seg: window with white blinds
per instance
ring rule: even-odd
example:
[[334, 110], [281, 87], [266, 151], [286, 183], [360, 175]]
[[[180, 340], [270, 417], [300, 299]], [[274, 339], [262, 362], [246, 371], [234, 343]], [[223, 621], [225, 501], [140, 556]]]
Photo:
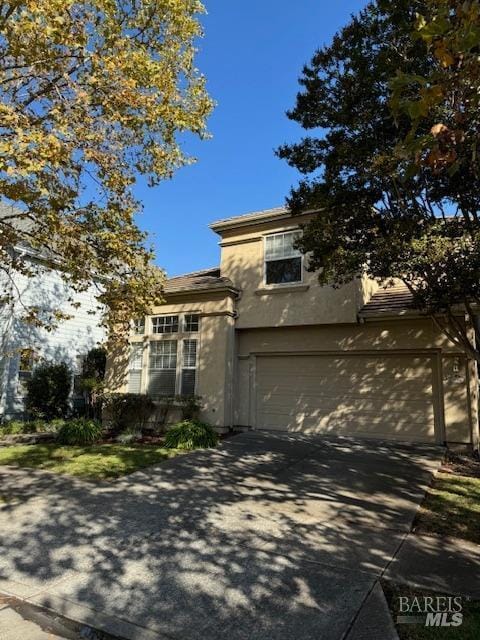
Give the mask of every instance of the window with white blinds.
[[143, 353], [143, 344], [138, 343], [130, 345], [130, 359], [128, 381], [128, 389], [129, 393], [140, 393], [142, 388], [142, 375]]
[[129, 368], [129, 383], [128, 385], [130, 393], [140, 393], [141, 391], [142, 374], [143, 354], [143, 344], [140, 343], [136, 344], [132, 344], [131, 346]]
[[197, 362], [197, 341], [187, 339], [183, 341], [182, 365], [181, 384], [181, 394], [188, 396], [195, 394], [196, 370]]
[[174, 396], [176, 388], [177, 354], [177, 348], [178, 344], [177, 340], [162, 340], [151, 342], [150, 346], [149, 376], [148, 387], [148, 393], [152, 398], [166, 396]]
[[272, 234], [265, 237], [265, 280], [266, 284], [284, 284], [302, 282], [302, 255], [300, 251], [295, 248], [295, 244], [301, 237], [302, 231], [291, 231], [288, 232]]

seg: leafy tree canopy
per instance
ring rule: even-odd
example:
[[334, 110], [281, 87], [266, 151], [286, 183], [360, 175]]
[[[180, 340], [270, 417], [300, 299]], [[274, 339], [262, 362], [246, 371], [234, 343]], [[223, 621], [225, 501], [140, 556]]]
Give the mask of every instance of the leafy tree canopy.
[[[133, 218], [140, 206], [131, 193], [138, 175], [143, 175], [151, 186], [172, 175], [176, 168], [192, 161], [181, 148], [178, 137], [183, 131], [205, 136], [205, 122], [213, 106], [205, 88], [205, 81], [194, 65], [195, 41], [202, 33], [197, 17], [204, 9], [198, 0], [48, 0], [8, 0], [0, 3], [0, 195], [5, 203], [18, 204], [18, 209], [3, 208], [0, 218], [0, 268], [7, 283], [1, 300], [8, 303], [13, 297], [15, 270], [31, 276], [33, 267], [11, 248], [26, 243], [47, 258], [47, 264], [62, 270], [65, 280], [77, 291], [85, 290], [93, 281], [102, 282], [97, 301], [106, 307], [105, 323], [113, 339], [120, 336], [132, 317], [143, 316], [153, 301], [159, 300], [164, 273], [152, 266], [152, 254]], [[38, 309], [31, 308], [25, 314], [30, 321], [42, 324]], [[45, 323], [63, 318], [60, 310]]]
[[293, 213], [312, 209], [320, 212], [305, 229], [300, 249], [310, 253], [310, 269], [320, 271], [320, 281], [339, 285], [363, 273], [380, 281], [400, 276], [413, 293], [415, 305], [429, 312], [448, 335], [480, 362], [479, 353], [458, 313], [466, 312], [472, 321], [475, 310], [473, 305], [480, 303], [480, 225], [478, 216], [480, 200], [477, 145], [479, 133], [478, 97], [479, 93], [478, 37], [480, 32], [478, 3], [438, 0], [378, 0], [370, 4], [335, 36], [331, 44], [319, 50], [303, 71], [295, 108], [287, 115], [313, 133], [296, 144], [282, 146], [277, 153], [306, 176], [291, 193], [287, 201]]

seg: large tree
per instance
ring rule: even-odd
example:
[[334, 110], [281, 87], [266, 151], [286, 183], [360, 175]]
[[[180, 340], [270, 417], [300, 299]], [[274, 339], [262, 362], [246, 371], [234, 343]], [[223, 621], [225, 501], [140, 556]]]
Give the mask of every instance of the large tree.
[[[117, 338], [133, 317], [144, 315], [153, 301], [160, 299], [164, 272], [152, 266], [152, 254], [145, 244], [146, 239], [134, 221], [140, 207], [131, 190], [139, 175], [143, 175], [151, 186], [172, 175], [177, 168], [191, 161], [180, 145], [179, 136], [188, 131], [204, 137], [206, 119], [212, 107], [203, 78], [194, 65], [195, 41], [202, 34], [198, 16], [204, 9], [200, 1], [196, 0], [3, 0], [0, 4], [0, 199], [5, 204], [16, 204], [15, 208], [2, 207], [0, 219], [0, 238], [1, 302], [8, 304], [15, 299], [15, 273], [31, 276], [36, 269], [12, 248], [26, 244], [41, 255], [48, 265], [61, 270], [66, 281], [76, 291], [84, 290], [94, 282], [99, 283], [98, 303], [106, 308], [105, 323]], [[54, 319], [62, 319], [61, 311], [43, 317], [38, 308], [26, 308], [25, 317], [32, 322], [50, 325]]]
[[[442, 20], [454, 20], [456, 7], [472, 4], [444, 0], [379, 0], [369, 5], [335, 36], [332, 43], [317, 52], [299, 80], [303, 88], [289, 117], [314, 133], [296, 144], [281, 147], [278, 154], [306, 175], [287, 200], [293, 214], [306, 210], [320, 211], [305, 229], [300, 249], [310, 254], [310, 269], [319, 271], [320, 282], [338, 285], [363, 274], [379, 280], [401, 277], [412, 293], [414, 304], [432, 316], [450, 338], [480, 362], [478, 327], [475, 323], [475, 305], [480, 304], [480, 181], [472, 144], [467, 150], [458, 123], [463, 119], [464, 128], [470, 127], [470, 142], [478, 140], [478, 110], [474, 121], [471, 112], [453, 113], [450, 92], [440, 90], [438, 78], [448, 70], [451, 92], [464, 81], [469, 69], [450, 64], [449, 50], [436, 39], [438, 24], [422, 36], [421, 29], [435, 21], [435, 11], [440, 3], [449, 7]], [[468, 78], [478, 96], [478, 63]]]

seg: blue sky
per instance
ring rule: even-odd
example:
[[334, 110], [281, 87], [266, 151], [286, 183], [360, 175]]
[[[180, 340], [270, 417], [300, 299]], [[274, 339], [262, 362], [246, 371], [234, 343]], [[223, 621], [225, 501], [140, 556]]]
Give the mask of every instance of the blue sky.
[[199, 159], [196, 164], [179, 170], [172, 179], [152, 189], [140, 184], [135, 192], [144, 205], [144, 212], [139, 218], [139, 225], [150, 233], [157, 255], [157, 264], [165, 268], [169, 276], [217, 265], [220, 259], [216, 235], [208, 229], [208, 224], [217, 219], [283, 204], [291, 186], [297, 182], [299, 174], [274, 155], [274, 149], [284, 142], [299, 140], [303, 130], [285, 117], [285, 111], [293, 106], [298, 87], [298, 79], [302, 68], [319, 46], [329, 42], [335, 32], [366, 4], [366, 0], [342, 0], [335, 2], [320, 0], [204, 0], [209, 14], [203, 18], [205, 37], [200, 41], [197, 65], [207, 78], [209, 92], [218, 104], [209, 121], [209, 129], [214, 138], [207, 141], [199, 141], [192, 137], [187, 140], [185, 150]]

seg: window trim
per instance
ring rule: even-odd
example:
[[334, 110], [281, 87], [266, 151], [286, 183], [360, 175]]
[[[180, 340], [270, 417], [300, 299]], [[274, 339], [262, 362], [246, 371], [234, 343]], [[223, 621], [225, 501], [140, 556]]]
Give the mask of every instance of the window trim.
[[[145, 317], [140, 317], [142, 318], [137, 318], [132, 321], [131, 331], [131, 335], [135, 337], [145, 336], [147, 325]], [[142, 327], [142, 332], [137, 329], [141, 327]]]
[[[147, 356], [148, 360], [147, 365], [145, 387], [145, 391], [148, 395], [150, 393], [151, 371], [175, 371], [175, 383], [174, 394], [175, 396], [178, 386], [178, 372], [179, 368], [178, 363], [179, 345], [182, 341], [176, 337], [170, 337], [172, 335], [176, 336], [176, 334], [159, 334], [162, 335], [168, 335], [168, 338], [157, 340], [150, 340], [148, 346], [148, 351]], [[176, 342], [175, 355], [175, 368], [154, 368], [151, 366], [152, 356], [159, 355], [164, 358], [166, 354], [152, 354], [152, 346], [155, 344], [164, 344], [167, 342]], [[155, 396], [152, 397], [156, 400]], [[172, 356], [170, 352], [169, 356]], [[163, 397], [169, 397], [168, 395]]]
[[[300, 253], [300, 256], [293, 256], [295, 257], [299, 257], [301, 261], [300, 266], [300, 271], [301, 279], [293, 282], [275, 283], [267, 283], [267, 262], [272, 262], [276, 260], [266, 260], [266, 242], [268, 237], [279, 235], [285, 235], [298, 232], [303, 233], [299, 227], [276, 232], [263, 234], [263, 278], [262, 283], [265, 288], [276, 288], [302, 286], [304, 283], [304, 254]], [[278, 258], [278, 260], [287, 259], [289, 258]]]
[[[201, 327], [201, 317], [199, 313], [185, 312], [181, 314], [181, 333], [194, 334], [199, 334]], [[197, 326], [197, 330], [187, 329], [186, 323], [187, 324], [186, 320], [187, 316], [196, 317]]]
[[[178, 366], [178, 342], [180, 341], [176, 338], [170, 338], [172, 339], [158, 340], [150, 341], [148, 357], [149, 358], [148, 365], [148, 369], [156, 371], [161, 370], [167, 370], [172, 371], [174, 369], [170, 367], [152, 367], [151, 364], [152, 358], [156, 356], [160, 356], [161, 358], [170, 357], [175, 353], [175, 370]], [[163, 353], [154, 353], [152, 350], [152, 345], [155, 344], [155, 345], [160, 344], [165, 345], [165, 343], [172, 343], [172, 342], [176, 343], [175, 350], [171, 351], [167, 354]]]
[[[139, 385], [140, 393], [142, 392], [143, 384], [144, 372], [143, 374], [144, 365], [145, 351], [144, 347], [143, 342], [136, 341], [130, 343], [130, 351], [128, 367], [128, 392], [133, 393], [131, 390], [131, 377], [132, 373], [140, 373], [140, 381]], [[134, 366], [136, 358], [132, 357], [135, 350], [140, 352], [140, 366]]]
[[[178, 391], [178, 395], [183, 395], [183, 372], [186, 370], [195, 372], [194, 383], [193, 396], [196, 396], [197, 386], [198, 356], [198, 350], [199, 343], [198, 339], [188, 337], [181, 340], [181, 350], [180, 373], [180, 377]], [[195, 366], [186, 366], [184, 358], [185, 356], [184, 348], [186, 342], [195, 342]]]
[[[130, 343], [129, 371], [141, 371], [143, 367], [144, 359], [144, 349], [143, 342], [138, 341]], [[131, 366], [134, 364], [135, 358], [133, 358], [133, 352], [136, 350], [140, 352], [140, 366]]]
[[[181, 333], [182, 325], [181, 327], [182, 319], [182, 313], [169, 313], [167, 314], [157, 314], [150, 316], [150, 326], [151, 334], [159, 336], [168, 335], [177, 335]], [[177, 318], [177, 330], [168, 332], [164, 331], [160, 332], [154, 330], [154, 320], [158, 318]], [[170, 326], [175, 326], [173, 325], [167, 325]]]
[[[16, 394], [23, 396], [27, 393], [26, 384], [27, 380], [31, 379], [35, 366], [35, 364], [38, 359], [37, 351], [32, 347], [25, 347], [19, 350], [17, 367]], [[22, 362], [25, 352], [29, 352], [29, 360], [28, 369], [22, 369]]]
[[[201, 343], [200, 336], [196, 333], [189, 333], [179, 336], [175, 334], [161, 334], [161, 338], [149, 339], [146, 351], [144, 347], [143, 355], [142, 388], [144, 393], [149, 393], [151, 374], [152, 371], [175, 371], [175, 391], [173, 395], [182, 395], [182, 378], [184, 369], [195, 371], [195, 376], [194, 395], [197, 393], [199, 379], [200, 345]], [[154, 369], [151, 367], [154, 345], [167, 342], [176, 342], [176, 369]], [[184, 344], [186, 341], [195, 342], [195, 366], [184, 366]], [[134, 343], [130, 343], [130, 346], [141, 343], [138, 342]]]

